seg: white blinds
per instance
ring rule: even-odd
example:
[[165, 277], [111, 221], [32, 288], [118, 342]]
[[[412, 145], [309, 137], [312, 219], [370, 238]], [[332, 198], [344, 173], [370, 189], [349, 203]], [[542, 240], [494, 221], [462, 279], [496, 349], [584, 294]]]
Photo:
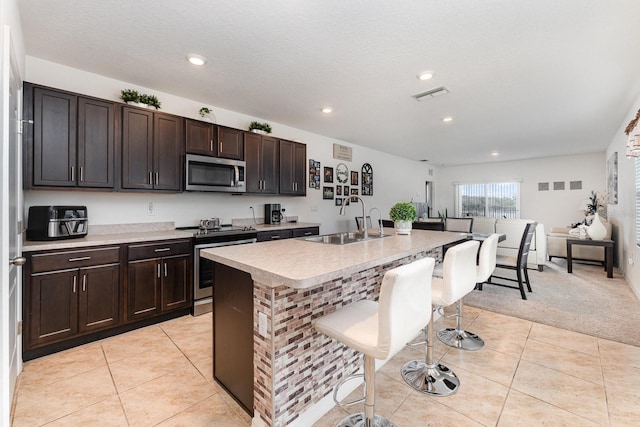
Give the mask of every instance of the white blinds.
[[519, 218], [520, 206], [519, 190], [520, 186], [519, 182], [505, 182], [501, 183], [479, 183], [457, 184], [456, 193], [456, 216], [483, 216], [503, 218]]

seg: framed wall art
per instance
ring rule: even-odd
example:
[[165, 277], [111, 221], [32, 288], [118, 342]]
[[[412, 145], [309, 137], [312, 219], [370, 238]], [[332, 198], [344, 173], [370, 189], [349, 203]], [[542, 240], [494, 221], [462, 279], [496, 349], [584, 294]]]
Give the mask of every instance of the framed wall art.
[[618, 152], [613, 152], [609, 158], [607, 162], [607, 183], [608, 197], [607, 204], [618, 204]]
[[309, 159], [309, 188], [315, 188], [316, 190], [320, 190], [320, 175], [321, 171], [320, 167], [320, 162]]
[[351, 174], [351, 178], [350, 182], [351, 186], [358, 186], [358, 171], [352, 171]]
[[373, 196], [373, 173], [372, 166], [366, 162], [362, 167], [361, 172], [361, 194], [364, 196]]
[[327, 183], [333, 183], [333, 167], [326, 167], [325, 165], [324, 170], [324, 182]]
[[334, 187], [324, 186], [323, 189], [323, 199], [328, 200], [333, 200], [334, 198]]

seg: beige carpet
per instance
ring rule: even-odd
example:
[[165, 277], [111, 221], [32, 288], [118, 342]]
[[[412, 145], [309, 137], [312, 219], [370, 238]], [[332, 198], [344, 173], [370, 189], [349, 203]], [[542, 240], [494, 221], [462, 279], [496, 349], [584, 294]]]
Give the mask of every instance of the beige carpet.
[[[614, 278], [606, 279], [606, 273], [601, 266], [574, 263], [573, 274], [566, 273], [566, 260], [554, 258], [553, 262], [547, 261], [543, 272], [528, 270], [533, 292], [527, 294], [528, 300], [522, 300], [518, 290], [484, 284], [484, 291], [473, 291], [464, 298], [464, 303], [471, 306], [594, 336], [640, 347], [640, 302], [622, 277], [614, 269]], [[497, 269], [495, 274], [507, 277], [515, 277], [515, 272]]]

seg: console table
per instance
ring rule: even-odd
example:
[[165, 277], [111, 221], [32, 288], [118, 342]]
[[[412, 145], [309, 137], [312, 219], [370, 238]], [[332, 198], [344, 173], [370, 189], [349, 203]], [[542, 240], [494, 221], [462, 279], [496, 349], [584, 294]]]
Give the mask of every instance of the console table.
[[600, 246], [604, 247], [605, 255], [604, 263], [608, 278], [613, 278], [613, 258], [614, 244], [613, 240], [608, 239], [602, 240], [580, 239], [566, 239], [567, 265], [567, 272], [572, 273], [572, 245], [595, 246]]

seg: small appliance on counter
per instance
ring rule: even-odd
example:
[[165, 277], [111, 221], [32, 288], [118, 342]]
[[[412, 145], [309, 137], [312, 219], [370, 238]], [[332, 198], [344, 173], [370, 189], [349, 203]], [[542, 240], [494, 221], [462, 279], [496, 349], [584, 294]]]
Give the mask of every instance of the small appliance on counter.
[[265, 209], [264, 220], [265, 224], [280, 224], [282, 217], [281, 208], [281, 204], [265, 204]]
[[28, 240], [37, 241], [44, 241], [77, 238], [81, 238], [86, 236], [88, 231], [88, 218], [86, 206], [29, 206], [27, 229], [26, 235]]

